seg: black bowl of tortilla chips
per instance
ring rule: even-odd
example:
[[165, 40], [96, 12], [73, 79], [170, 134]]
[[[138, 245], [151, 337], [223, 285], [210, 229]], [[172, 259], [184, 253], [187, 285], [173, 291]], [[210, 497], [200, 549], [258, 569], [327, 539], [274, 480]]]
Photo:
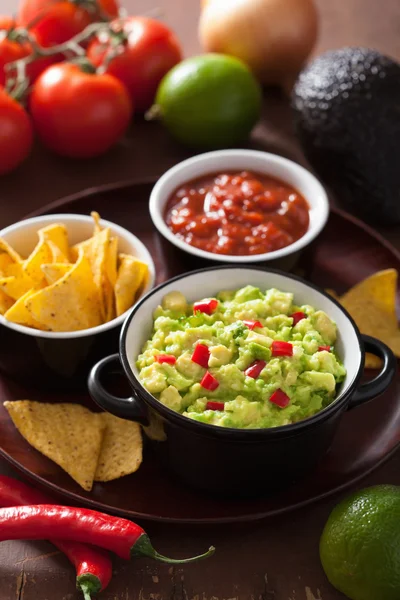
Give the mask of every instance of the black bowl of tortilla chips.
[[117, 349], [121, 326], [129, 309], [135, 304], [139, 297], [154, 285], [154, 264], [148, 251], [138, 238], [120, 226], [101, 219], [96, 212], [92, 216], [73, 214], [55, 214], [25, 220], [0, 231], [0, 371], [25, 384], [44, 389], [74, 389], [85, 386], [89, 370], [98, 359]]

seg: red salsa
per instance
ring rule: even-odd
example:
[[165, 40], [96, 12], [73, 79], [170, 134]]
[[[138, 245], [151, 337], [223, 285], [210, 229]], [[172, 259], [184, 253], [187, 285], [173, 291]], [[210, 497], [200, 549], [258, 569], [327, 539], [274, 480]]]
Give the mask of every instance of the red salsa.
[[241, 171], [207, 175], [188, 182], [177, 189], [169, 198], [164, 217], [169, 228], [178, 238], [195, 247], [213, 253], [235, 255], [254, 255], [273, 251], [288, 246], [305, 234], [309, 226], [309, 207], [305, 199], [290, 185], [269, 176], [249, 171]]

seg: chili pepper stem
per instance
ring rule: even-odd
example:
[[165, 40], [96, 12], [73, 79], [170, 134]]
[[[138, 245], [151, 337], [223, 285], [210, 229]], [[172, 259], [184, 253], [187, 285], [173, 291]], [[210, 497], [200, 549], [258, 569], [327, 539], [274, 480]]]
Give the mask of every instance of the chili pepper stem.
[[89, 586], [82, 584], [80, 587], [81, 590], [84, 598], [84, 600], [92, 600], [89, 588]]
[[92, 600], [92, 595], [96, 594], [102, 590], [102, 586], [100, 581], [97, 577], [90, 573], [85, 573], [77, 577], [77, 587], [82, 593], [85, 600]]
[[201, 555], [185, 559], [172, 559], [159, 554], [153, 547], [147, 534], [142, 534], [134, 545], [131, 550], [131, 558], [140, 557], [145, 557], [152, 558], [161, 562], [172, 564], [185, 564], [208, 558], [215, 553], [215, 549], [212, 545], [208, 551]]

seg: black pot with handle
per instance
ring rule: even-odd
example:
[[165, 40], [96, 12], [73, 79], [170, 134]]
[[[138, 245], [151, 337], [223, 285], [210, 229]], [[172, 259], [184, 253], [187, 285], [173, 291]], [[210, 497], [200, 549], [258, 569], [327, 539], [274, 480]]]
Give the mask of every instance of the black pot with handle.
[[[193, 272], [179, 276], [155, 288], [136, 305], [125, 321], [121, 334], [119, 354], [109, 356], [97, 363], [91, 371], [88, 382], [89, 392], [99, 406], [114, 415], [141, 423], [148, 439], [162, 462], [177, 476], [191, 486], [218, 495], [222, 494], [232, 498], [272, 491], [289, 485], [312, 470], [329, 449], [341, 418], [346, 411], [357, 407], [379, 396], [389, 387], [396, 373], [396, 358], [386, 345], [372, 337], [361, 335], [351, 317], [336, 301], [321, 290], [297, 277], [276, 271], [250, 267], [216, 267]], [[338, 330], [337, 350], [347, 370], [347, 375], [338, 392], [337, 398], [327, 407], [312, 417], [296, 423], [268, 429], [235, 429], [205, 424], [189, 419], [165, 406], [147, 391], [140, 382], [135, 362], [145, 341], [150, 337], [153, 323], [152, 314], [166, 293], [179, 290], [190, 300], [212, 296], [222, 289], [237, 289], [249, 284], [266, 289], [274, 287], [283, 291], [293, 292], [297, 305], [308, 304], [325, 311], [337, 324]], [[105, 375], [117, 371], [123, 372], [130, 384], [132, 395], [126, 398], [116, 396], [107, 391], [103, 384]], [[363, 371], [365, 350], [382, 357], [383, 365], [378, 375], [371, 381], [360, 383]]]

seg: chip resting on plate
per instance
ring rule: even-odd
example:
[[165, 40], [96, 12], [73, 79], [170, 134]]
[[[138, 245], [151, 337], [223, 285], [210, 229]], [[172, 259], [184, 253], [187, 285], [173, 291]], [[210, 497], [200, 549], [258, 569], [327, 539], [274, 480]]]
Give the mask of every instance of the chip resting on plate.
[[[394, 269], [387, 269], [374, 274], [359, 283], [344, 294], [338, 300], [354, 319], [361, 333], [375, 337], [389, 346], [396, 356], [400, 358], [400, 332], [396, 310], [396, 299], [398, 272]], [[382, 364], [381, 358], [367, 353], [365, 364], [366, 368], [380, 368]]]
[[99, 214], [92, 211], [93, 225], [93, 236], [70, 247], [67, 228], [61, 223], [52, 223], [38, 230], [38, 240], [28, 257], [22, 257], [4, 240], [0, 239], [0, 315], [17, 324], [46, 331], [63, 332], [83, 330], [106, 323], [121, 315], [132, 306], [142, 291], [148, 279], [148, 266], [133, 256], [118, 252], [119, 240], [108, 227], [102, 228]]
[[99, 417], [105, 425], [105, 430], [99, 459], [95, 476], [95, 481], [106, 482], [134, 473], [138, 470], [142, 462], [142, 437], [140, 425], [131, 421], [121, 419], [108, 413], [101, 413]]
[[92, 489], [102, 442], [105, 425], [100, 416], [77, 404], [51, 404], [22, 400], [13, 402], [5, 402], [4, 405], [19, 433], [37, 450], [56, 463], [74, 479], [84, 490], [88, 491]]

